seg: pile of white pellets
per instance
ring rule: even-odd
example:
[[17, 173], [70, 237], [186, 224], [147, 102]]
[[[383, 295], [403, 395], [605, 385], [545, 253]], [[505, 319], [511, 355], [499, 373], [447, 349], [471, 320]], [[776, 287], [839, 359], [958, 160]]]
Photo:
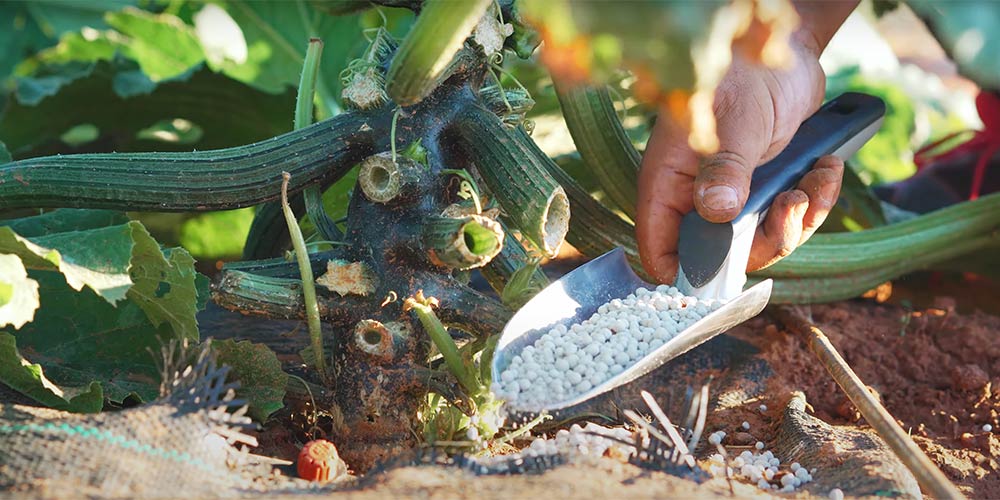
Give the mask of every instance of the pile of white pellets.
[[[752, 452], [746, 449], [738, 456], [734, 458], [730, 464], [734, 476], [744, 478], [755, 484], [762, 490], [771, 490], [783, 493], [793, 492], [800, 486], [813, 480], [812, 474], [815, 470], [811, 472], [797, 463], [793, 463], [785, 470], [780, 469], [781, 461], [770, 450], [762, 451], [764, 443], [758, 442], [756, 447], [758, 451]], [[719, 476], [724, 474], [726, 465], [723, 456], [719, 454], [714, 454], [709, 458], [708, 469], [713, 476]]]
[[674, 287], [661, 285], [652, 291], [641, 287], [624, 299], [615, 299], [603, 305], [589, 319], [568, 328], [560, 324], [550, 330], [512, 359], [510, 364], [493, 386], [493, 392], [516, 408], [530, 409], [550, 402], [563, 401], [584, 393], [610, 379], [658, 348], [688, 327], [721, 305], [719, 301], [701, 299], [684, 295]]
[[635, 447], [627, 444], [632, 438], [632, 433], [623, 427], [605, 427], [588, 421], [584, 427], [574, 423], [569, 429], [561, 429], [552, 438], [540, 437], [533, 440], [529, 446], [514, 454], [480, 457], [474, 459], [477, 466], [489, 469], [495, 469], [499, 466], [515, 463], [521, 460], [542, 457], [558, 457], [561, 463], [586, 464], [593, 463], [607, 457], [626, 463], [629, 457], [636, 453]]

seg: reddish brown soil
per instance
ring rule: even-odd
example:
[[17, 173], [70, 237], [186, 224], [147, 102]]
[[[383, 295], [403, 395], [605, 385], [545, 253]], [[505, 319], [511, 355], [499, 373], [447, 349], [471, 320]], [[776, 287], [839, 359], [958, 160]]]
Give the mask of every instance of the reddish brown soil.
[[[863, 301], [811, 306], [812, 317], [862, 379], [880, 398], [889, 411], [948, 476], [971, 498], [1000, 498], [1000, 357], [1000, 318], [978, 312], [967, 314], [956, 314], [953, 299], [938, 298], [936, 307], [918, 310]], [[865, 425], [856, 411], [801, 339], [781, 330], [765, 316], [747, 323], [732, 333], [758, 346], [776, 372], [769, 393], [784, 394], [792, 390], [804, 391], [817, 416], [830, 423]], [[993, 433], [982, 431], [984, 423], [994, 426]]]

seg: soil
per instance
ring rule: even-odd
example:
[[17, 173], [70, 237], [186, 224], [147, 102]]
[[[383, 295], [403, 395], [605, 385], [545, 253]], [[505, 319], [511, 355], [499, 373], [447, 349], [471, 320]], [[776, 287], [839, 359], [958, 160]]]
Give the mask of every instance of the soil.
[[[961, 314], [955, 312], [956, 300], [938, 296], [937, 307], [918, 310], [892, 305], [881, 305], [868, 301], [856, 301], [810, 306], [813, 320], [838, 349], [844, 358], [933, 461], [971, 498], [1000, 498], [1000, 435], [982, 430], [986, 423], [1000, 430], [1000, 341], [1000, 318], [980, 312]], [[776, 373], [769, 381], [769, 393], [782, 394], [796, 389], [804, 392], [817, 417], [832, 424], [866, 426], [859, 414], [799, 338], [782, 330], [767, 317], [758, 317], [730, 333], [758, 347]]]

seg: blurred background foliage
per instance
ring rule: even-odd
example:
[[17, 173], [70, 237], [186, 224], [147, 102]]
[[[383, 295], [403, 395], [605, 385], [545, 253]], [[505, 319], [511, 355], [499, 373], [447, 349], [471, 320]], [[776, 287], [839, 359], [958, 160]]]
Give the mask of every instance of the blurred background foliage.
[[[49, 0], [29, 2], [0, 2], [0, 83], [4, 94], [0, 110], [0, 137], [14, 159], [61, 153], [109, 151], [169, 151], [218, 148], [243, 144], [291, 131], [295, 90], [308, 38], [320, 37], [325, 43], [316, 99], [318, 120], [340, 113], [341, 70], [367, 47], [366, 29], [384, 26], [398, 38], [405, 34], [414, 17], [409, 9], [383, 7], [334, 16], [339, 3], [316, 0], [274, 1], [232, 0], [208, 3], [179, 0]], [[836, 38], [822, 60], [828, 75], [828, 97], [855, 89], [885, 98], [890, 110], [881, 132], [850, 161], [858, 174], [855, 188], [865, 193], [864, 184], [891, 182], [913, 174], [912, 151], [924, 143], [956, 131], [979, 126], [970, 92], [956, 92], [948, 76], [896, 56], [871, 3], [864, 3]], [[690, 31], [707, 23], [706, 10], [678, 2], [663, 10], [677, 30], [643, 30], [629, 24], [630, 37], [597, 36], [593, 46], [629, 135], [641, 152], [654, 116], [632, 74], [621, 70], [623, 53], [652, 47], [665, 54], [678, 53], [677, 62], [657, 68], [665, 77], [695, 85], [697, 61], [690, 61]], [[135, 214], [164, 245], [180, 244], [206, 263], [239, 257], [253, 214], [253, 208], [210, 214]], [[510, 54], [503, 66], [530, 91], [537, 104], [528, 117], [536, 123], [534, 136], [540, 145], [599, 199], [603, 196], [577, 156], [561, 116], [548, 73], [536, 59], [521, 60]], [[328, 190], [323, 199], [334, 220], [343, 218], [356, 175], [349, 175]], [[570, 11], [551, 10], [550, 16], [570, 16], [585, 28], [589, 19], [607, 19], [600, 10], [583, 9], [583, 18]], [[887, 15], [904, 16], [921, 29], [917, 17], [902, 7]], [[873, 207], [864, 226], [881, 217], [878, 207]], [[646, 24], [660, 18], [641, 16]]]

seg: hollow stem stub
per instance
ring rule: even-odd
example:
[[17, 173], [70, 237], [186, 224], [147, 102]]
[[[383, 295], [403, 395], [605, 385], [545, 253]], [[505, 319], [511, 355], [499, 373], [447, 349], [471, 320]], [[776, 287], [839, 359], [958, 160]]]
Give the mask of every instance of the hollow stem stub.
[[360, 186], [366, 197], [373, 202], [385, 204], [399, 197], [405, 190], [407, 186], [416, 183], [419, 178], [419, 165], [412, 160], [398, 155], [393, 162], [392, 153], [384, 152], [367, 158], [361, 163], [358, 180]]
[[454, 129], [470, 156], [476, 159], [476, 168], [489, 189], [506, 213], [507, 221], [539, 248], [545, 256], [555, 256], [569, 229], [570, 215], [570, 205], [565, 191], [547, 171], [547, 164], [552, 162], [537, 146], [521, 127], [510, 129], [504, 126], [497, 117], [485, 109], [474, 108], [463, 114]]
[[499, 223], [487, 217], [479, 215], [471, 215], [462, 217], [431, 217], [425, 220], [423, 227], [423, 242], [431, 261], [436, 265], [464, 270], [485, 266], [503, 248], [504, 232]]

